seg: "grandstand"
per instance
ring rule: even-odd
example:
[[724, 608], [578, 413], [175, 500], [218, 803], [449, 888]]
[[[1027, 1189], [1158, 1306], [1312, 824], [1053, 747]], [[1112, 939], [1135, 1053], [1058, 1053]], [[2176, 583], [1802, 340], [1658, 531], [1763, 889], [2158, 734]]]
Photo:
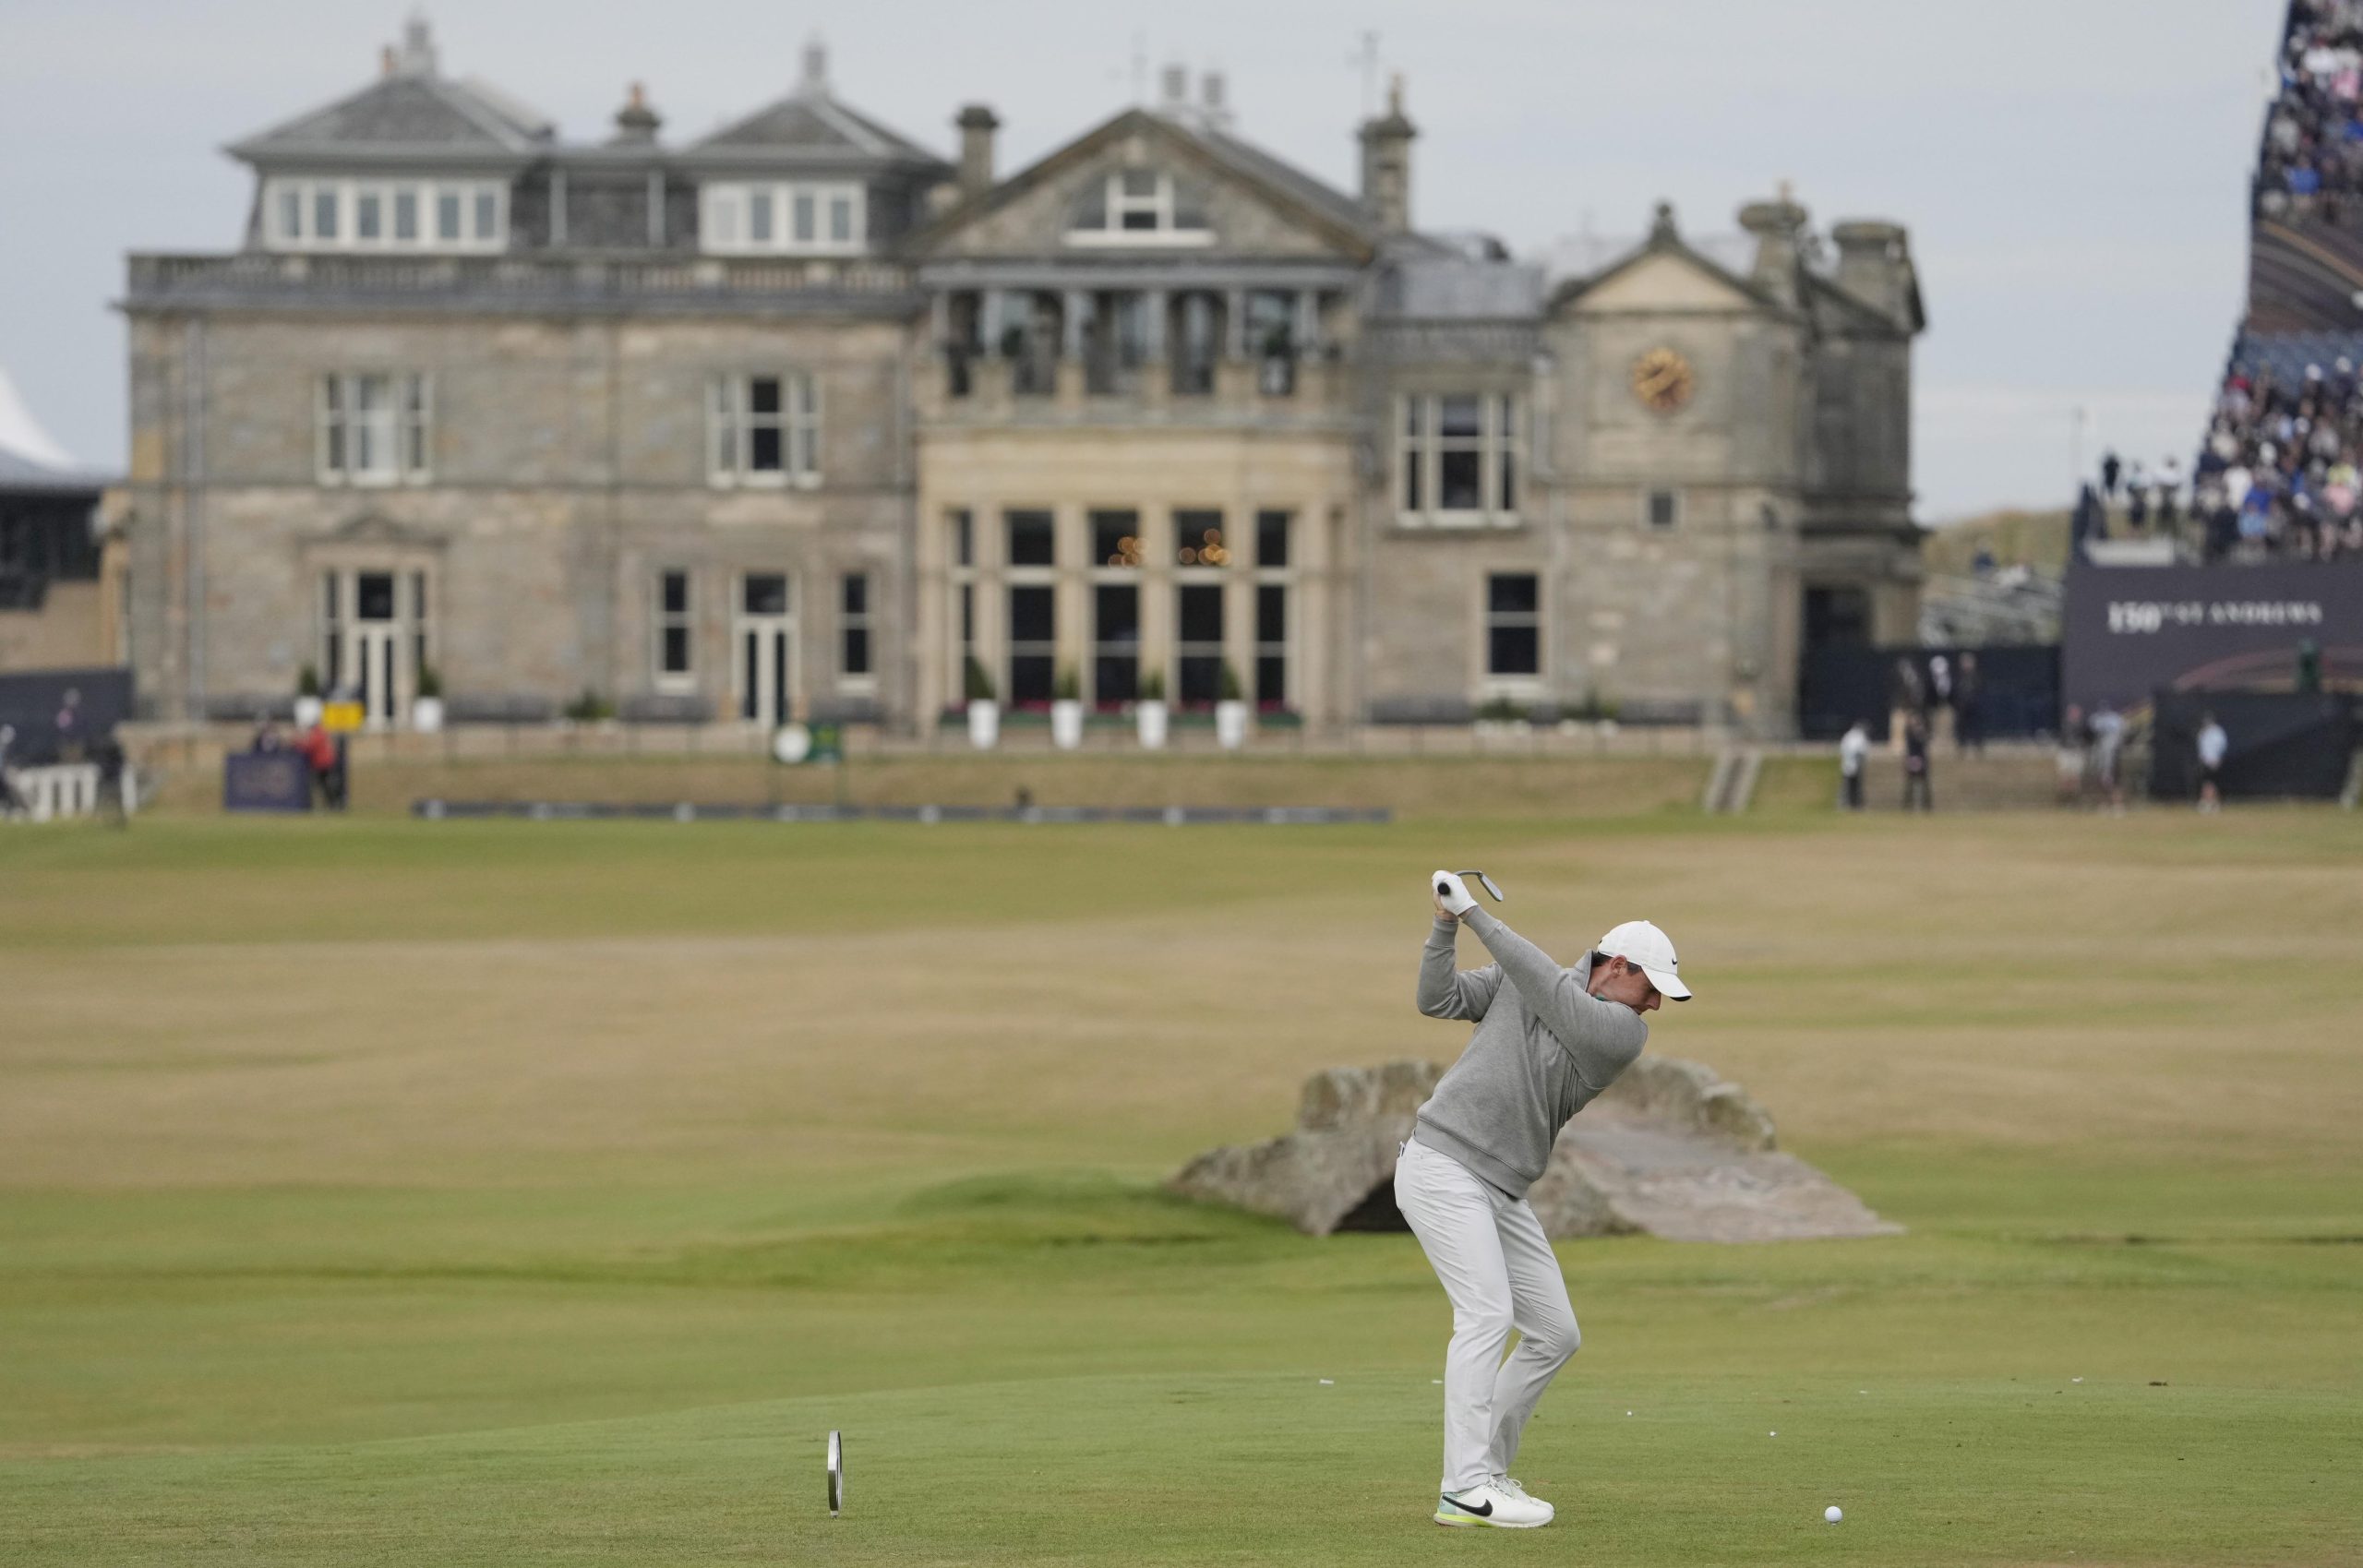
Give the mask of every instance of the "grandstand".
[[2357, 368], [2363, 365], [2363, 0], [2290, 0], [2276, 61], [2279, 88], [2263, 118], [2251, 188], [2249, 289], [2247, 305], [2195, 462], [2188, 514], [2163, 519], [2184, 557], [2207, 561], [2321, 560], [2363, 555], [2363, 389]]
[[2187, 796], [2189, 739], [2204, 709], [2231, 733], [2234, 794], [2334, 795], [2352, 767], [2356, 693], [2363, 691], [2363, 0], [2290, 0], [2277, 54], [2278, 88], [2264, 114], [2250, 192], [2250, 260], [2248, 301], [2192, 465], [2187, 508], [2170, 484], [2132, 489], [2127, 510], [2112, 514], [2113, 472], [2077, 506], [2062, 624], [2061, 691], [2067, 704], [2129, 712], [2143, 734], [2156, 718], [2153, 790]]

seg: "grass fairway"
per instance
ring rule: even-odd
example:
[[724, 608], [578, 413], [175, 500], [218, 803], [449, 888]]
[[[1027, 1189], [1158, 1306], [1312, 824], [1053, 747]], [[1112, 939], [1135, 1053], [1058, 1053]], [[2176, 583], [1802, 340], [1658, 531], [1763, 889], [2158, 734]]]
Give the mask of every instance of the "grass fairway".
[[[2216, 818], [1412, 820], [1386, 829], [1285, 830], [148, 820], [132, 832], [0, 831], [0, 1557], [18, 1564], [1436, 1563], [2310, 1563], [2363, 1559], [2363, 823], [2332, 813], [2258, 810]], [[1509, 888], [1512, 923], [1561, 953], [1637, 914], [1673, 930], [1701, 999], [1656, 1022], [1652, 1047], [1709, 1060], [1769, 1103], [1788, 1143], [1912, 1229], [1898, 1239], [1739, 1249], [1625, 1239], [1561, 1248], [1586, 1347], [1544, 1403], [1518, 1469], [1561, 1513], [1552, 1530], [1475, 1540], [1425, 1523], [1437, 1469], [1445, 1299], [1408, 1236], [1326, 1239], [1162, 1197], [1156, 1181], [1201, 1147], [1281, 1131], [1311, 1070], [1459, 1049], [1466, 1029], [1420, 1019], [1409, 999], [1426, 911], [1415, 876], [1434, 865], [1485, 865]], [[822, 1507], [822, 1436], [847, 1432], [850, 1511], [833, 1524]]]

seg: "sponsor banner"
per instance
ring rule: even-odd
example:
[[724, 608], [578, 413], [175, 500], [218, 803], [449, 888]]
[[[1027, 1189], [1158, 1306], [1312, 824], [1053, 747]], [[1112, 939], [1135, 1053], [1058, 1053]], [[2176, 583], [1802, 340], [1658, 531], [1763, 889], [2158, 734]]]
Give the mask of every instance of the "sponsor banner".
[[301, 812], [310, 809], [311, 778], [308, 763], [299, 752], [282, 749], [258, 752], [231, 752], [224, 756], [223, 809], [234, 812]]
[[2157, 689], [2285, 691], [2295, 689], [2303, 649], [2311, 643], [2324, 686], [2363, 683], [2363, 560], [2249, 566], [2103, 568], [2079, 563], [2069, 573], [2062, 631], [2062, 681], [2064, 700], [2089, 709], [2105, 700], [2122, 708], [2141, 705]]

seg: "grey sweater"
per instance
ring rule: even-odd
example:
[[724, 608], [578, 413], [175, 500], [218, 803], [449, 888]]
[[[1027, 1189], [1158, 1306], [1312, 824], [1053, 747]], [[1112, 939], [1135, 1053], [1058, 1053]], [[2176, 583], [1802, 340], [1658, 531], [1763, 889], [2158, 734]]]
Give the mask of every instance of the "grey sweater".
[[[1418, 988], [1419, 1011], [1431, 1017], [1477, 1022], [1470, 1042], [1417, 1114], [1416, 1136], [1424, 1145], [1459, 1160], [1490, 1184], [1517, 1199], [1543, 1173], [1559, 1130], [1641, 1053], [1649, 1033], [1645, 1021], [1630, 1008], [1589, 995], [1589, 953], [1580, 968], [1565, 968], [1483, 910], [1470, 910], [1458, 921], [1436, 920], [1422, 952]], [[1481, 969], [1456, 973], [1456, 933], [1462, 925], [1471, 931], [1497, 961]]]

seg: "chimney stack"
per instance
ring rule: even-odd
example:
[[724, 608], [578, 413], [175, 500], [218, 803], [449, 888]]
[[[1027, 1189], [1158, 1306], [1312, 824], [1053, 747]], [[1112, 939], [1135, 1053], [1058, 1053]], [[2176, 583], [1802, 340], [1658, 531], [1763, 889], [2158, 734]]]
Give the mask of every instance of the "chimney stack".
[[1910, 329], [1919, 329], [1916, 276], [1909, 253], [1907, 231], [1901, 225], [1878, 221], [1853, 221], [1835, 224], [1830, 232], [1841, 256], [1835, 279], [1840, 288]]
[[1170, 63], [1163, 67], [1161, 73], [1162, 100], [1159, 107], [1165, 114], [1177, 114], [1188, 108], [1188, 74], [1186, 66], [1180, 63]]
[[799, 96], [819, 97], [828, 95], [827, 49], [824, 41], [816, 35], [808, 41], [802, 51], [802, 72], [798, 90]]
[[634, 81], [630, 85], [627, 103], [614, 115], [616, 132], [610, 145], [654, 145], [662, 122], [661, 117], [646, 103], [643, 84]]
[[1224, 73], [1218, 70], [1210, 69], [1202, 73], [1200, 82], [1202, 118], [1206, 128], [1218, 131], [1228, 130], [1232, 123], [1232, 117], [1228, 104], [1227, 83]]
[[396, 75], [433, 78], [438, 72], [438, 58], [428, 22], [423, 13], [414, 11], [405, 22], [402, 40], [396, 58]]
[[1391, 80], [1387, 114], [1365, 123], [1359, 131], [1361, 147], [1361, 205], [1387, 233], [1407, 233], [1411, 228], [1410, 185], [1410, 148], [1418, 131], [1403, 111], [1404, 81], [1399, 73]]
[[959, 183], [963, 197], [971, 198], [990, 188], [994, 181], [994, 134], [1000, 123], [989, 105], [970, 104], [962, 109], [955, 121], [960, 133]]
[[1791, 199], [1789, 186], [1784, 181], [1775, 200], [1745, 205], [1737, 217], [1742, 228], [1757, 239], [1757, 250], [1750, 281], [1778, 302], [1794, 308], [1800, 302], [1801, 238], [1808, 217], [1806, 209]]

